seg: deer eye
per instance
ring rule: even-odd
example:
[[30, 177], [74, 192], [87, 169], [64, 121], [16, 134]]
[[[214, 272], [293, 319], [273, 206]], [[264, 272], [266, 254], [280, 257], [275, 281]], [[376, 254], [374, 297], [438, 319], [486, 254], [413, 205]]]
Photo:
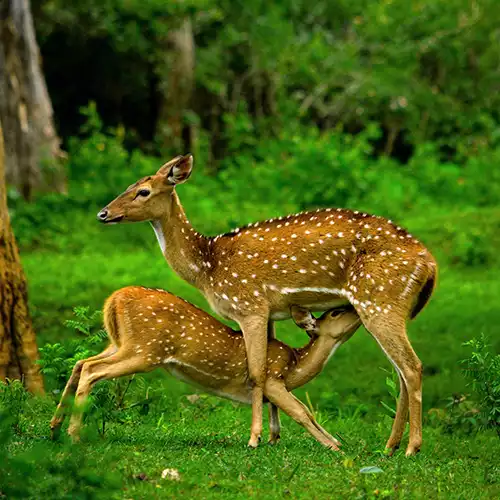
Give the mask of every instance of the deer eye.
[[141, 189], [137, 192], [137, 196], [146, 197], [150, 195], [150, 190], [146, 189]]

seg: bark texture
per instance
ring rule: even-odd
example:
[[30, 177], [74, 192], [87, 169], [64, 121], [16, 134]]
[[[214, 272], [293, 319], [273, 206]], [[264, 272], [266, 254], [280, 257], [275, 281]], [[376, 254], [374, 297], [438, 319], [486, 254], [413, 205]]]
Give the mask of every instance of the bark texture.
[[158, 130], [163, 143], [167, 148], [184, 152], [188, 152], [194, 148], [195, 134], [195, 125], [186, 121], [186, 111], [191, 108], [195, 74], [195, 44], [191, 20], [186, 18], [177, 29], [170, 30], [169, 35], [162, 41], [164, 58], [160, 63], [158, 68], [160, 100]]
[[5, 174], [8, 183], [18, 187], [25, 199], [30, 199], [34, 190], [51, 191], [65, 191], [65, 184], [62, 160], [64, 156], [60, 148], [60, 142], [54, 126], [52, 106], [41, 67], [41, 60], [32, 19], [29, 0], [0, 0], [0, 118], [3, 124], [5, 145]]
[[43, 380], [37, 363], [38, 351], [36, 340], [29, 312], [27, 298], [27, 285], [14, 235], [11, 226], [7, 207], [4, 160], [4, 153], [2, 127], [0, 121], [0, 381], [11, 379], [21, 379], [29, 391], [37, 393], [44, 393]]

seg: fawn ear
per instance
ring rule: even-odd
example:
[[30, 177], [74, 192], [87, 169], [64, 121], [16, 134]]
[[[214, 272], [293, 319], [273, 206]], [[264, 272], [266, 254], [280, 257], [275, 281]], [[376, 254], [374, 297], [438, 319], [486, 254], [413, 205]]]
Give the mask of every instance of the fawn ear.
[[158, 170], [157, 174], [164, 175], [167, 183], [171, 185], [176, 185], [185, 182], [191, 175], [193, 164], [193, 157], [190, 153], [183, 156], [179, 156], [171, 160], [165, 164]]
[[309, 334], [316, 334], [317, 326], [317, 321], [309, 310], [305, 308], [297, 306], [290, 306], [291, 314], [294, 321], [298, 327], [305, 330]]

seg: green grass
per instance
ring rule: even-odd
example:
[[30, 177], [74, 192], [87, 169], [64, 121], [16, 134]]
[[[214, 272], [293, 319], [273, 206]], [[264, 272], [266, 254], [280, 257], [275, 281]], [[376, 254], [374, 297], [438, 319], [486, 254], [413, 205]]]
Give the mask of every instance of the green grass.
[[[85, 498], [65, 472], [51, 465], [51, 478], [44, 476], [47, 456], [54, 457], [58, 464], [78, 462], [81, 471], [111, 472], [116, 480], [116, 490], [112, 498], [169, 498], [184, 495], [199, 498], [221, 497], [226, 498], [340, 498], [497, 498], [500, 493], [500, 468], [498, 461], [500, 442], [493, 434], [483, 433], [473, 436], [459, 434], [444, 434], [441, 430], [427, 426], [424, 431], [425, 449], [418, 457], [406, 459], [402, 450], [393, 458], [384, 457], [381, 450], [390, 428], [390, 419], [377, 412], [375, 420], [369, 424], [356, 415], [330, 419], [325, 424], [330, 431], [340, 434], [346, 441], [344, 454], [327, 451], [287, 418], [283, 418], [282, 440], [275, 448], [263, 443], [256, 451], [245, 447], [250, 415], [249, 409], [209, 397], [191, 404], [186, 398], [170, 395], [161, 398], [148, 416], [131, 415], [124, 423], [109, 424], [104, 437], [99, 437], [93, 421], [88, 422], [82, 443], [74, 446], [46, 441], [51, 407], [44, 401], [31, 400], [20, 425], [21, 434], [13, 437], [7, 448], [8, 453], [17, 456], [28, 449], [33, 455], [33, 447], [41, 447], [45, 457], [36, 462], [34, 476], [39, 480], [32, 486], [33, 498], [48, 494], [50, 498]], [[161, 478], [161, 472], [168, 467], [178, 470], [182, 481], [176, 482]], [[377, 465], [383, 472], [375, 474], [362, 474], [360, 469]], [[86, 498], [98, 498], [102, 485], [98, 483], [92, 496]], [[169, 392], [170, 381], [165, 381], [165, 392]], [[3, 481], [8, 482], [8, 476], [3, 475]]]
[[[331, 433], [339, 433], [346, 441], [344, 456], [326, 451], [288, 418], [283, 418], [282, 442], [276, 447], [262, 446], [253, 452], [246, 449], [251, 410], [210, 396], [192, 404], [184, 397], [196, 391], [184, 384], [159, 373], [136, 377], [126, 401], [128, 405], [153, 395], [147, 414], [144, 406], [117, 413], [108, 423], [104, 437], [97, 434], [95, 422], [90, 417], [82, 444], [75, 447], [48, 441], [48, 425], [57, 395], [44, 400], [29, 400], [22, 414], [19, 431], [7, 442], [8, 457], [20, 457], [25, 452], [36, 458], [33, 478], [42, 478], [30, 485], [32, 498], [98, 498], [100, 490], [104, 498], [169, 498], [181, 495], [203, 498], [217, 497], [380, 498], [496, 498], [500, 497], [499, 439], [491, 432], [467, 433], [459, 426], [451, 429], [435, 418], [434, 408], [443, 409], [452, 395], [469, 392], [459, 362], [468, 354], [463, 342], [483, 332], [491, 338], [496, 351], [500, 350], [500, 340], [496, 334], [500, 318], [500, 283], [497, 278], [498, 259], [491, 249], [498, 239], [499, 213], [474, 212], [410, 220], [405, 224], [427, 243], [440, 262], [439, 286], [431, 303], [409, 327], [410, 338], [424, 365], [424, 446], [419, 457], [404, 459], [404, 449], [390, 460], [380, 453], [390, 432], [391, 421], [380, 402], [393, 405], [384, 382], [391, 367], [374, 341], [362, 329], [332, 359], [322, 374], [296, 394], [304, 401], [308, 395], [319, 419]], [[89, 305], [93, 310], [101, 307], [105, 298], [119, 287], [134, 284], [164, 288], [208, 310], [204, 297], [174, 274], [163, 261], [150, 229], [136, 226], [106, 228], [96, 227], [86, 243], [85, 234], [78, 234], [79, 247], [67, 244], [56, 250], [48, 241], [47, 250], [31, 249], [21, 254], [30, 285], [31, 308], [40, 344], [74, 338], [75, 332], [63, 325], [75, 305]], [[114, 494], [104, 494], [103, 483], [90, 488], [89, 496], [84, 496], [85, 487], [67, 478], [64, 467], [95, 473], [112, 472], [111, 488]], [[277, 324], [277, 336], [295, 346], [306, 342], [305, 335], [288, 321]], [[182, 476], [179, 483], [160, 478], [164, 468], [177, 468]], [[377, 465], [383, 472], [376, 474], [361, 474], [360, 468]], [[53, 457], [54, 463], [47, 464], [47, 457]], [[135, 479], [145, 473], [146, 480]], [[49, 391], [55, 388], [49, 379]]]

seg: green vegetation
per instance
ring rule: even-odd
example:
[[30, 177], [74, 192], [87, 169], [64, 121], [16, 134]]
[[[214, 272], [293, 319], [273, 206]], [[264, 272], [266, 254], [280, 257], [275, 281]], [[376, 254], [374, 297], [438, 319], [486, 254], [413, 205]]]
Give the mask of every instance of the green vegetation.
[[[94, 98], [109, 125], [125, 125], [128, 142], [154, 149], [172, 148], [172, 141], [164, 141], [163, 94], [170, 92], [170, 72], [176, 69], [175, 56], [168, 45], [169, 35], [190, 19], [196, 59], [194, 75], [188, 75], [196, 94], [183, 111], [182, 122], [199, 126], [202, 145], [210, 144], [208, 156], [220, 160], [245, 145], [253, 147], [269, 134], [280, 137], [282, 127], [292, 120], [326, 129], [339, 126], [356, 133], [374, 123], [384, 132], [377, 142], [377, 151], [408, 160], [417, 146], [432, 142], [445, 159], [474, 157], [480, 149], [498, 146], [498, 111], [500, 104], [497, 89], [499, 4], [494, 0], [482, 0], [471, 3], [467, 0], [390, 0], [375, 2], [367, 0], [318, 0], [313, 3], [303, 0], [277, 0], [272, 3], [262, 0], [187, 0], [179, 2], [124, 0], [56, 0], [46, 1], [34, 0], [33, 9], [49, 87], [57, 90], [51, 97], [65, 137], [76, 134], [81, 123], [77, 107]], [[243, 118], [236, 112], [249, 111]]]
[[[62, 443], [48, 443], [50, 417], [73, 362], [102, 347], [99, 318], [89, 312], [101, 308], [104, 298], [120, 286], [136, 284], [167, 289], [209, 310], [201, 295], [175, 275], [163, 261], [152, 231], [146, 224], [105, 227], [94, 220], [97, 210], [136, 178], [157, 168], [158, 160], [123, 150], [119, 137], [95, 131], [87, 140], [73, 140], [70, 165], [76, 165], [68, 197], [50, 195], [29, 206], [12, 199], [13, 220], [30, 286], [32, 311], [42, 350], [42, 363], [51, 397], [43, 400], [28, 398], [16, 389], [4, 390], [3, 401], [14, 421], [3, 432], [8, 458], [0, 490], [6, 494], [22, 487], [23, 498], [47, 495], [57, 498], [110, 498], [161, 497], [184, 493], [195, 496], [329, 496], [393, 497], [494, 498], [500, 493], [500, 472], [496, 459], [500, 444], [491, 422], [498, 418], [498, 396], [491, 402], [483, 389], [497, 383], [493, 365], [488, 364], [500, 346], [496, 333], [500, 312], [493, 304], [500, 295], [500, 284], [491, 270], [499, 267], [496, 251], [500, 213], [494, 208], [482, 206], [474, 196], [475, 182], [472, 177], [469, 194], [460, 208], [446, 194], [448, 186], [438, 195], [428, 182], [427, 213], [415, 188], [416, 207], [394, 203], [393, 211], [436, 255], [441, 268], [438, 290], [428, 307], [410, 326], [410, 337], [424, 364], [424, 449], [418, 457], [408, 461], [401, 453], [389, 460], [381, 452], [391, 426], [394, 392], [386, 372], [392, 368], [371, 338], [362, 330], [340, 350], [317, 379], [296, 394], [309, 402], [322, 424], [345, 440], [345, 456], [326, 452], [287, 418], [283, 418], [282, 442], [274, 449], [264, 445], [253, 453], [245, 448], [250, 416], [249, 409], [213, 397], [185, 398], [195, 390], [160, 373], [100, 385], [94, 392], [82, 444], [72, 448], [64, 436]], [[276, 168], [268, 168], [269, 156], [244, 169], [236, 162], [214, 178], [200, 165], [180, 194], [195, 225], [212, 234], [242, 222], [302, 208], [317, 201], [300, 186], [302, 165], [295, 158], [309, 149], [314, 154], [314, 139], [306, 137], [291, 153], [280, 182]], [[376, 192], [386, 186], [411, 194], [412, 176], [401, 177], [401, 187], [374, 174], [367, 202], [359, 192], [363, 177], [357, 168], [379, 169], [378, 161], [363, 155], [363, 137], [338, 136], [340, 141], [322, 150], [325, 135], [316, 135], [316, 151], [338, 159], [350, 154], [356, 159], [351, 170], [353, 189], [337, 189], [344, 205], [376, 203]], [[462, 365], [472, 350], [462, 344], [482, 333], [493, 340], [488, 352], [480, 344], [471, 344], [488, 366]], [[306, 342], [303, 333], [288, 322], [279, 322], [278, 337], [296, 346]], [[342, 185], [341, 166], [331, 182], [331, 205], [335, 204], [336, 185]], [[179, 470], [181, 482], [160, 478], [167, 467]], [[29, 470], [34, 480], [20, 485], [15, 470]], [[478, 378], [478, 393], [469, 385], [463, 369]], [[384, 472], [365, 475], [360, 469], [377, 466]], [[88, 307], [78, 309], [76, 321], [72, 312], [75, 305]], [[325, 161], [316, 163], [326, 176]], [[389, 208], [390, 194], [380, 201]], [[251, 181], [258, 189], [245, 189]], [[112, 162], [123, 168], [106, 168]]]
[[[32, 2], [47, 76], [68, 154], [68, 193], [43, 195], [27, 205], [13, 189], [9, 193], [10, 212], [29, 285], [31, 311], [38, 336], [48, 397], [31, 398], [18, 383], [0, 387], [0, 498], [170, 498], [174, 496], [244, 498], [500, 498], [499, 382], [500, 266], [500, 169], [498, 66], [498, 2], [457, 0], [304, 2], [294, 0], [233, 2], [205, 0], [182, 2], [111, 0]], [[279, 446], [246, 450], [251, 410], [210, 396], [190, 397], [196, 390], [159, 372], [97, 385], [89, 407], [82, 442], [73, 447], [63, 435], [60, 442], [49, 442], [49, 421], [73, 363], [103, 347], [99, 312], [106, 297], [120, 287], [133, 284], [166, 289], [210, 311], [202, 295], [168, 269], [148, 224], [101, 226], [95, 219], [96, 212], [138, 178], [153, 172], [173, 154], [184, 153], [161, 139], [161, 126], [149, 104], [169, 65], [162, 58], [165, 34], [187, 17], [192, 18], [197, 51], [195, 97], [182, 120], [197, 127], [194, 174], [177, 190], [195, 228], [212, 236], [252, 221], [317, 207], [338, 206], [368, 211], [397, 221], [424, 242], [436, 257], [440, 268], [437, 290], [427, 307], [409, 327], [410, 339], [424, 366], [424, 446], [417, 458], [405, 459], [402, 450], [389, 459], [383, 453], [395, 405], [392, 367], [364, 329], [343, 346], [319, 376], [296, 394], [309, 404], [324, 427], [343, 438], [345, 455], [326, 451], [285, 416]], [[277, 323], [277, 337], [296, 346], [307, 342], [304, 333], [288, 322]], [[91, 61], [93, 69], [78, 79], [70, 69]], [[181, 481], [161, 477], [165, 469], [178, 469]]]
[[[443, 433], [442, 429], [425, 425], [425, 450], [415, 459], [405, 459], [402, 453], [391, 459], [384, 458], [380, 438], [390, 430], [391, 420], [377, 412], [375, 421], [367, 421], [355, 412], [329, 418], [325, 426], [346, 439], [346, 454], [337, 455], [325, 450], [284, 417], [282, 441], [274, 448], [264, 444], [254, 452], [245, 447], [249, 410], [208, 396], [190, 403], [169, 379], [162, 379], [161, 384], [147, 381], [144, 387], [129, 390], [129, 401], [136, 397], [145, 398], [147, 391], [153, 401], [145, 411], [142, 406], [120, 411], [103, 436], [97, 431], [99, 422], [89, 421], [82, 444], [72, 446], [66, 442], [47, 442], [47, 425], [53, 408], [44, 401], [30, 401], [25, 410], [18, 435], [2, 425], [1, 445], [7, 452], [0, 465], [0, 489], [9, 498], [169, 498], [182, 495], [198, 498], [285, 498], [289, 497], [308, 498], [354, 497], [369, 498], [499, 498], [498, 437], [484, 433], [471, 436], [461, 432]], [[180, 482], [162, 479], [162, 472], [168, 468], [179, 470]], [[366, 474], [359, 472], [363, 467], [380, 467], [381, 473]]]

